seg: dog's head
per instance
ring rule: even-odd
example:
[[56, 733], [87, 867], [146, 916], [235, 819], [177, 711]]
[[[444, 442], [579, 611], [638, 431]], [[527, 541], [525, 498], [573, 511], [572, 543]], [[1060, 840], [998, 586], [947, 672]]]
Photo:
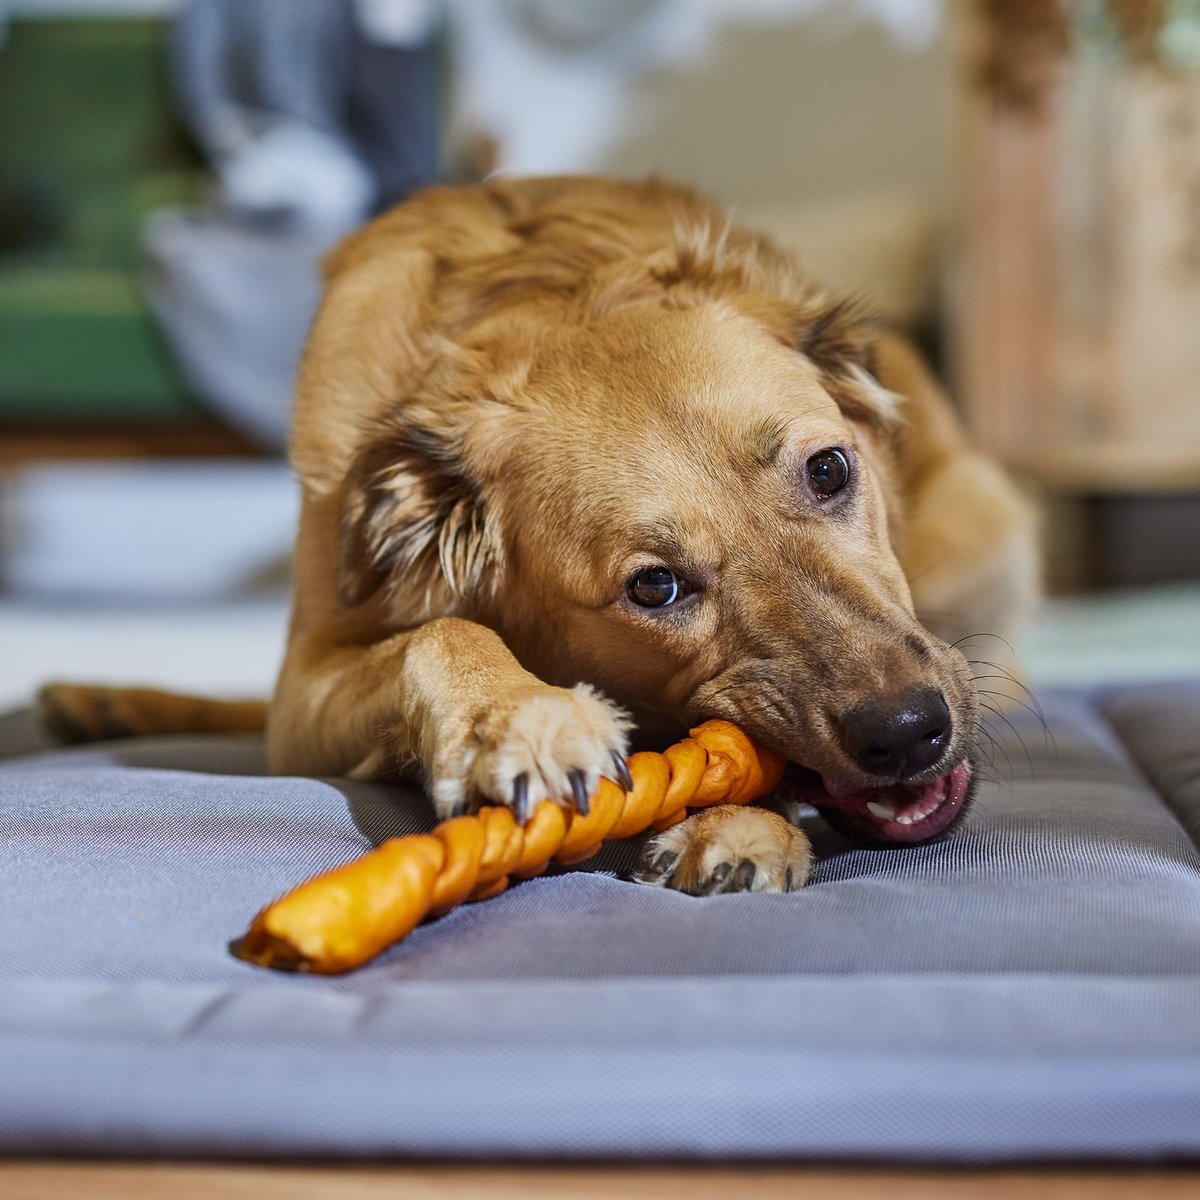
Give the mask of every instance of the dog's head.
[[651, 284], [591, 285], [577, 293], [496, 301], [440, 345], [416, 400], [387, 414], [386, 428], [362, 447], [345, 484], [343, 584], [348, 605], [387, 587], [397, 625], [450, 611], [496, 627], [525, 665], [549, 682], [594, 684], [632, 712], [645, 736], [659, 742], [710, 716], [733, 720], [794, 763], [790, 786], [858, 837], [893, 843], [925, 841], [950, 827], [966, 804], [979, 708], [963, 656], [920, 626], [896, 552], [902, 508], [892, 446], [899, 403], [871, 376], [871, 331], [844, 308], [746, 275], [755, 255], [723, 245], [724, 268], [681, 267], [678, 246], [670, 271], [638, 259]]

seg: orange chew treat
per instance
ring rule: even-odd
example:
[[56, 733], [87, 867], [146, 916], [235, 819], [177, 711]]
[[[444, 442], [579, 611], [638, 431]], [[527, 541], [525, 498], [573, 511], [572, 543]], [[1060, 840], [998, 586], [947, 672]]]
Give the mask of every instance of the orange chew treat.
[[551, 860], [567, 865], [592, 856], [607, 837], [628, 837], [647, 829], [664, 829], [684, 818], [687, 807], [722, 803], [745, 804], [768, 793], [779, 783], [785, 763], [781, 757], [755, 743], [734, 724], [716, 720], [704, 723], [663, 754], [636, 753], [628, 761], [634, 788], [629, 792], [602, 778], [585, 816], [544, 800], [523, 828], [507, 808], [492, 806], [443, 822], [430, 833], [390, 839], [359, 858], [303, 883], [260, 911], [245, 935], [230, 947], [238, 957], [261, 966], [337, 975], [359, 966], [406, 935], [427, 916], [443, 913], [465, 901], [489, 898], [505, 889], [511, 877], [528, 878], [545, 870]]

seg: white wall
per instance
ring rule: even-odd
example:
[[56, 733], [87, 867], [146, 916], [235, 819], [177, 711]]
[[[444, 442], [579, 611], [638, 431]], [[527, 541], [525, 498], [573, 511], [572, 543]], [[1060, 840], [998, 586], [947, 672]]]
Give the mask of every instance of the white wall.
[[728, 25], [701, 61], [658, 72], [636, 83], [633, 93], [636, 120], [605, 153], [600, 168], [622, 174], [640, 174], [653, 170], [700, 185], [726, 201], [751, 204], [803, 203], [870, 191], [907, 191], [943, 213], [950, 203], [951, 177], [948, 128], [949, 56], [941, 40], [915, 47], [899, 44], [877, 25], [830, 28], [829, 22], [817, 19], [773, 25]]

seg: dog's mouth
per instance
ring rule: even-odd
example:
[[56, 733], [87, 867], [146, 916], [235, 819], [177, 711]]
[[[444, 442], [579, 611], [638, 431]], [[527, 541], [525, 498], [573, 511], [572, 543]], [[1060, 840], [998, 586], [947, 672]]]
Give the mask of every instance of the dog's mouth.
[[910, 845], [929, 841], [943, 834], [962, 816], [971, 794], [974, 774], [970, 760], [965, 758], [945, 773], [930, 780], [851, 790], [828, 785], [816, 771], [789, 764], [779, 791], [788, 799], [813, 806], [838, 831], [869, 842], [899, 845]]

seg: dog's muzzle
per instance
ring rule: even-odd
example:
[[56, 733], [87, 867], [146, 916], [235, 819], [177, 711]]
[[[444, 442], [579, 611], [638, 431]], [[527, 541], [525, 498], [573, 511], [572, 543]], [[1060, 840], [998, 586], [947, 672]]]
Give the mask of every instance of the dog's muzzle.
[[949, 830], [965, 811], [972, 792], [975, 775], [972, 763], [966, 757], [945, 773], [926, 781], [847, 790], [827, 785], [820, 775], [804, 767], [788, 766], [777, 794], [795, 802], [813, 806], [838, 831], [868, 842], [892, 845], [911, 845], [933, 840]]

